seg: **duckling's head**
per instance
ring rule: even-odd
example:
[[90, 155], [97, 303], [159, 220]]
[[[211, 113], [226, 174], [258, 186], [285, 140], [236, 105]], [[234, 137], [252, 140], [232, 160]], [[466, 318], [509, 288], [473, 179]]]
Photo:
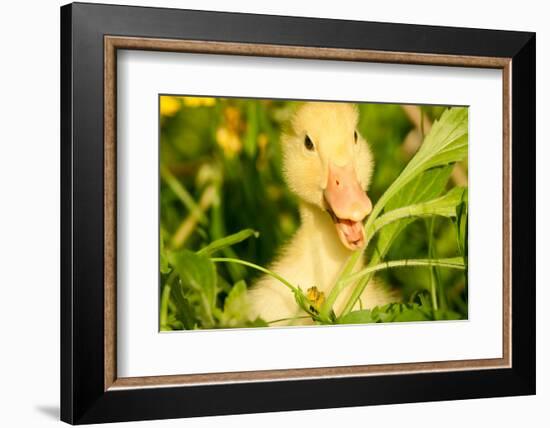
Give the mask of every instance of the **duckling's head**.
[[357, 131], [358, 113], [355, 105], [343, 103], [310, 102], [300, 105], [291, 122], [291, 130], [284, 136], [283, 145], [285, 178], [290, 189], [303, 200], [327, 212], [331, 216], [342, 244], [352, 250], [362, 248], [365, 243], [363, 221], [372, 209], [372, 204], [366, 193], [370, 181], [373, 168], [372, 156], [367, 143]]

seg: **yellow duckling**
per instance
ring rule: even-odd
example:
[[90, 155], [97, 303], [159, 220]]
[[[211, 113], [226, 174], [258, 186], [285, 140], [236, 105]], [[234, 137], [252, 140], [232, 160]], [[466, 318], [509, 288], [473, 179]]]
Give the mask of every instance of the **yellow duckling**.
[[[282, 137], [284, 174], [287, 185], [300, 199], [301, 226], [270, 268], [303, 290], [316, 287], [319, 292], [328, 295], [345, 262], [354, 250], [362, 248], [365, 243], [363, 221], [373, 208], [367, 192], [373, 169], [373, 158], [368, 144], [357, 130], [358, 112], [354, 104], [313, 102], [303, 104], [296, 112], [291, 122], [291, 130]], [[249, 290], [253, 317], [259, 316], [267, 322], [306, 315], [297, 305], [292, 292], [274, 278], [265, 275]], [[365, 290], [361, 298], [362, 308], [369, 308], [398, 300], [395, 294], [385, 286], [374, 281]], [[337, 314], [348, 299], [353, 287], [349, 287], [337, 299], [334, 308]], [[301, 320], [278, 324], [311, 324], [311, 320]], [[362, 262], [357, 264], [356, 271], [363, 267]]]

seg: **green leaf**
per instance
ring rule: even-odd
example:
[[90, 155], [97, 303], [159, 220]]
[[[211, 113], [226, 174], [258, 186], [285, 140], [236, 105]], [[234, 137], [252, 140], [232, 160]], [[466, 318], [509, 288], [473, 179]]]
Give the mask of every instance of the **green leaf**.
[[214, 325], [214, 321], [213, 314], [215, 307], [217, 295], [217, 276], [215, 267], [208, 257], [200, 255], [186, 249], [183, 249], [169, 254], [169, 261], [174, 267], [179, 277], [179, 282], [176, 282], [174, 288], [182, 287], [177, 293], [188, 300], [196, 301], [199, 305], [200, 310], [198, 314], [205, 326], [210, 326]]
[[379, 217], [373, 224], [374, 233], [385, 226], [396, 221], [404, 219], [413, 219], [417, 217], [439, 216], [448, 217], [457, 217], [457, 207], [462, 203], [464, 194], [466, 190], [461, 187], [455, 187], [443, 196], [429, 201], [413, 204], [392, 210]]
[[371, 216], [377, 217], [380, 212], [385, 208], [387, 203], [406, 185], [423, 172], [433, 168], [451, 164], [460, 161], [467, 155], [468, 147], [468, 109], [465, 107], [454, 107], [445, 111], [437, 122], [435, 122], [429, 133], [418, 151], [395, 181], [391, 185], [380, 199], [376, 205]]
[[357, 311], [353, 311], [337, 320], [337, 324], [360, 324], [373, 323], [377, 322], [377, 319], [373, 317], [370, 310], [361, 310]]
[[[406, 185], [389, 200], [386, 207], [385, 212], [389, 213], [400, 208], [406, 207], [412, 204], [418, 204], [436, 198], [444, 190], [452, 171], [452, 166], [446, 166], [429, 170], [420, 175]], [[415, 218], [406, 218], [389, 224], [380, 230], [376, 246], [376, 251], [381, 258], [384, 257], [394, 240]]]
[[215, 252], [236, 244], [241, 242], [247, 239], [252, 236], [258, 238], [260, 233], [252, 229], [245, 229], [236, 233], [216, 240], [212, 242], [200, 250], [196, 253], [202, 255], [202, 254], [210, 256]]
[[196, 321], [197, 316], [194, 305], [190, 303], [190, 302], [186, 296], [185, 290], [179, 284], [171, 288], [171, 297], [174, 303], [175, 309], [175, 317], [177, 321], [181, 322], [184, 329], [189, 330], [196, 328]]
[[245, 327], [250, 328], [269, 327], [269, 325], [267, 322], [260, 318], [256, 318], [255, 320], [246, 322]]
[[355, 324], [374, 323], [397, 322], [405, 322], [424, 321], [435, 320], [434, 316], [430, 308], [413, 303], [392, 303], [386, 305], [373, 308], [370, 310], [353, 311], [337, 320], [338, 324]]
[[247, 291], [247, 287], [245, 281], [239, 281], [234, 286], [225, 300], [223, 313], [220, 320], [220, 324], [224, 327], [238, 327], [246, 324], [248, 320], [249, 306]]
[[434, 312], [434, 318], [437, 320], [458, 320], [463, 318], [460, 314], [451, 310], [445, 309], [439, 309], [435, 311]]
[[434, 319], [431, 311], [427, 308], [418, 305], [412, 304], [395, 304], [392, 308], [390, 319], [387, 321], [396, 322], [404, 322], [425, 321], [429, 321]]

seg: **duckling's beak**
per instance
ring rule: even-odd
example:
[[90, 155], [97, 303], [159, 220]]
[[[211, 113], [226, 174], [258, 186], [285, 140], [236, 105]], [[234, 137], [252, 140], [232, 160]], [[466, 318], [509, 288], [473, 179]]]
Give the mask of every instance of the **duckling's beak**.
[[330, 214], [335, 224], [338, 235], [343, 245], [352, 250], [356, 250], [363, 247], [365, 243], [365, 238], [363, 222], [365, 218], [372, 210], [372, 204], [366, 193], [362, 188], [358, 180], [353, 164], [350, 162], [344, 166], [340, 166], [330, 163], [328, 167], [328, 178], [326, 188], [324, 192], [324, 197], [328, 206], [327, 210]]

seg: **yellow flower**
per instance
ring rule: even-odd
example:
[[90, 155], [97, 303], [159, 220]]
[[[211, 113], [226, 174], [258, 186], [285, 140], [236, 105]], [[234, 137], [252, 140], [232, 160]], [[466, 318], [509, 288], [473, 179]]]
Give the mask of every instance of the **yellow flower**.
[[259, 133], [257, 137], [257, 144], [259, 152], [257, 157], [256, 166], [257, 170], [264, 170], [268, 165], [267, 152], [267, 148], [269, 141], [267, 135], [263, 133]]
[[190, 107], [199, 107], [203, 106], [208, 107], [214, 106], [216, 102], [216, 98], [206, 97], [182, 97], [185, 106]]
[[260, 151], [265, 152], [265, 150], [267, 147], [269, 141], [267, 135], [263, 133], [259, 133], [257, 139], [257, 143], [260, 150]]
[[239, 133], [244, 130], [244, 124], [241, 118], [241, 113], [239, 109], [233, 106], [227, 106], [224, 111], [224, 118], [228, 128], [234, 132]]
[[179, 111], [181, 107], [181, 103], [179, 101], [177, 97], [169, 96], [161, 96], [160, 103], [160, 112], [161, 116], [168, 116], [170, 117], [175, 115]]
[[238, 134], [231, 130], [223, 126], [218, 128], [216, 132], [216, 140], [218, 144], [223, 150], [225, 154], [228, 158], [232, 158], [234, 156], [242, 150], [242, 144]]
[[312, 287], [307, 290], [307, 297], [310, 302], [311, 302], [312, 308], [310, 309], [314, 309], [317, 313], [325, 300], [325, 294], [317, 289], [317, 287]]

